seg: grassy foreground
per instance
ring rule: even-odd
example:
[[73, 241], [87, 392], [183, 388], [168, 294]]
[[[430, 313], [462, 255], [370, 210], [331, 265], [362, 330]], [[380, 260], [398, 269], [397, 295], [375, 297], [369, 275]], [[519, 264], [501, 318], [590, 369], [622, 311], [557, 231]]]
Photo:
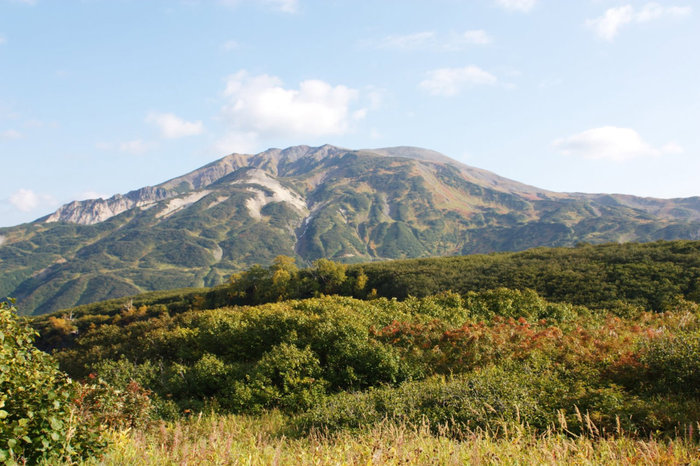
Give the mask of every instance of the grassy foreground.
[[697, 431], [689, 430], [672, 440], [634, 439], [624, 435], [609, 439], [584, 436], [568, 436], [561, 432], [552, 431], [538, 435], [519, 425], [504, 426], [496, 433], [472, 432], [463, 433], [447, 432], [432, 435], [427, 425], [416, 426], [382, 423], [358, 432], [342, 431], [332, 434], [315, 432], [303, 437], [288, 436], [288, 418], [281, 414], [272, 413], [261, 417], [237, 415], [195, 417], [171, 423], [161, 423], [144, 430], [115, 431], [110, 434], [111, 446], [100, 460], [90, 460], [87, 465], [122, 465], [126, 464], [161, 465], [187, 464], [198, 465], [350, 464], [396, 465], [402, 464], [629, 464], [700, 465], [700, 445], [697, 441]]

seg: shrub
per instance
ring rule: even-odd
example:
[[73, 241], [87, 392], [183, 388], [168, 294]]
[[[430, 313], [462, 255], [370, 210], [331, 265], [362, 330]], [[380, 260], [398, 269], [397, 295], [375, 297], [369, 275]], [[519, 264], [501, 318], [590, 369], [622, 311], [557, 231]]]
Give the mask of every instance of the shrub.
[[538, 374], [527, 368], [518, 369], [514, 365], [500, 367], [496, 366], [480, 371], [451, 378], [435, 377], [422, 381], [405, 383], [397, 387], [374, 388], [362, 393], [341, 393], [327, 398], [297, 419], [301, 429], [315, 428], [333, 430], [359, 428], [368, 424], [379, 422], [386, 418], [392, 421], [420, 424], [426, 419], [433, 428], [448, 425], [459, 428], [496, 430], [502, 422], [524, 422], [534, 427], [545, 428], [557, 419], [557, 411], [553, 403], [565, 389], [561, 381], [550, 374]]
[[700, 398], [700, 331], [693, 332], [681, 332], [675, 335], [652, 339], [642, 348], [640, 361], [646, 373], [646, 381], [652, 390], [661, 393], [681, 393]]
[[143, 388], [138, 382], [131, 380], [122, 388], [115, 388], [102, 379], [95, 377], [90, 384], [81, 384], [75, 398], [75, 404], [78, 411], [78, 417], [84, 422], [88, 422], [92, 424], [114, 429], [136, 428], [145, 426], [148, 422], [154, 409], [150, 397], [150, 391]]
[[24, 461], [34, 463], [42, 461], [71, 460], [98, 452], [104, 446], [95, 427], [78, 418], [76, 409], [72, 403], [78, 386], [58, 369], [52, 358], [34, 347], [33, 342], [36, 334], [25, 321], [17, 317], [14, 307], [4, 301], [0, 305], [0, 462]]
[[282, 343], [271, 348], [256, 364], [246, 384], [239, 382], [235, 383], [232, 402], [241, 409], [252, 410], [277, 407], [290, 411], [304, 410], [313, 405], [324, 396], [327, 382], [320, 378], [321, 370], [318, 359], [308, 347], [301, 349], [292, 344]]

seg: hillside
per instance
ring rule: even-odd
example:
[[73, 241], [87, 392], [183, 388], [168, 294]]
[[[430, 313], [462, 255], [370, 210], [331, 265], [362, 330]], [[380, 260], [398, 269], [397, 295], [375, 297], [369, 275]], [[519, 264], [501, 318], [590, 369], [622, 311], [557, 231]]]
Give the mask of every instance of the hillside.
[[639, 198], [631, 196], [556, 193], [528, 186], [455, 161], [433, 151], [407, 147], [352, 151], [331, 146], [316, 147], [298, 146], [251, 155], [232, 154], [181, 177], [108, 199], [73, 202], [34, 222], [0, 230], [0, 295], [16, 297], [23, 313], [40, 314], [77, 305], [154, 290], [218, 285], [232, 273], [257, 264], [270, 264], [276, 255], [288, 255], [305, 265], [321, 257], [351, 263], [393, 259], [522, 250], [539, 246], [571, 246], [582, 241], [593, 243], [669, 239], [696, 239], [700, 230], [700, 198], [668, 200]]
[[[183, 422], [190, 413], [218, 416], [245, 415], [258, 422], [277, 417], [285, 437], [361, 433], [378, 426], [421, 426], [425, 435], [459, 439], [478, 431], [502, 438], [512, 431], [518, 436], [560, 433], [571, 438], [687, 438], [690, 442], [700, 413], [700, 318], [698, 284], [700, 269], [700, 242], [678, 241], [643, 244], [588, 246], [460, 257], [395, 261], [366, 265], [365, 280], [359, 268], [322, 260], [309, 269], [297, 270], [291, 261], [277, 258], [270, 268], [255, 267], [237, 277], [228, 289], [172, 291], [87, 306], [31, 319], [41, 336], [38, 346], [49, 351], [71, 377], [116, 388], [120, 397], [148, 393], [141, 414], [128, 404], [122, 412], [105, 402], [110, 418], [132, 423], [146, 416]], [[390, 282], [382, 297], [368, 288], [372, 282], [386, 277]], [[393, 294], [391, 287], [420, 297]], [[358, 297], [324, 294], [350, 291]], [[459, 292], [444, 291], [449, 285], [460, 286]], [[540, 293], [527, 287], [543, 287]]]
[[[255, 267], [236, 275], [233, 283], [212, 288], [178, 289], [145, 293], [131, 297], [88, 304], [33, 318], [33, 325], [40, 334], [37, 345], [48, 352], [75, 345], [77, 337], [104, 323], [129, 323], [165, 315], [172, 316], [194, 310], [210, 309], [234, 305], [256, 305], [290, 299], [306, 299], [322, 294], [351, 296], [357, 299], [394, 298], [401, 300], [428, 297], [451, 291], [466, 297], [470, 293], [507, 288], [517, 292], [536, 293], [548, 301], [586, 307], [597, 312], [603, 311], [625, 316], [633, 315], [641, 311], [658, 313], [675, 307], [681, 299], [700, 304], [700, 241], [677, 240], [668, 242], [585, 245], [574, 248], [538, 248], [522, 252], [419, 259], [396, 260], [377, 263], [346, 265], [323, 261], [310, 268], [298, 269], [287, 261], [277, 259], [270, 267]], [[138, 309], [150, 310], [139, 314]]]

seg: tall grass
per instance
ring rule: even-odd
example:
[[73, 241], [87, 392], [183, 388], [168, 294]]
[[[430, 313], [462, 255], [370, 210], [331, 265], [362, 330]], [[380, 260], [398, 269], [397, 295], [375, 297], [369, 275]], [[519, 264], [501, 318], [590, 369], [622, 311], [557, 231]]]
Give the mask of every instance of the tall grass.
[[209, 465], [363, 464], [384, 465], [413, 464], [569, 464], [591, 465], [608, 464], [669, 464], [700, 465], [700, 445], [697, 438], [697, 426], [667, 440], [638, 439], [622, 434], [609, 438], [596, 437], [592, 428], [593, 435], [570, 436], [564, 433], [564, 427], [538, 435], [523, 425], [505, 424], [496, 432], [459, 432], [431, 429], [427, 424], [413, 425], [384, 422], [356, 431], [345, 430], [330, 434], [316, 431], [304, 436], [295, 436], [288, 429], [288, 418], [275, 412], [259, 417], [235, 415], [198, 417], [170, 423], [161, 423], [144, 430], [114, 431], [110, 434], [112, 445], [103, 458], [85, 463], [92, 465]]

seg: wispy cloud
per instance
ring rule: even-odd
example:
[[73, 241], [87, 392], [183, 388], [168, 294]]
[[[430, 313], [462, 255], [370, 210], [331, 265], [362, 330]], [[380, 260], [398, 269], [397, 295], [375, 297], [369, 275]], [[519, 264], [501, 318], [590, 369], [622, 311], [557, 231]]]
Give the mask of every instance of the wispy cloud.
[[436, 39], [436, 34], [431, 31], [425, 31], [410, 34], [400, 35], [389, 35], [380, 40], [376, 44], [377, 48], [388, 49], [415, 49], [427, 47], [435, 43]]
[[0, 35], [0, 45], [4, 45], [7, 42], [5, 37], [2, 35]]
[[202, 134], [205, 129], [201, 121], [190, 122], [180, 118], [171, 113], [165, 113], [151, 112], [146, 118], [147, 122], [156, 125], [159, 129], [163, 137], [169, 139], [173, 139]]
[[527, 12], [533, 9], [537, 2], [537, 0], [495, 0], [496, 5], [500, 6], [500, 7], [509, 11], [514, 11]]
[[16, 130], [12, 129], [8, 129], [1, 132], [0, 133], [0, 140], [13, 140], [20, 139], [23, 137], [22, 133]]
[[[237, 143], [251, 148], [260, 137], [286, 137], [301, 138], [343, 134], [350, 131], [353, 121], [364, 117], [367, 110], [355, 107], [359, 97], [359, 91], [343, 85], [333, 85], [321, 80], [303, 80], [296, 89], [286, 87], [280, 78], [264, 74], [260, 75], [251, 75], [246, 71], [241, 71], [228, 78], [224, 95], [227, 101], [221, 111], [228, 126], [228, 133], [224, 139], [232, 144]], [[230, 146], [229, 151], [236, 148]]]
[[630, 24], [638, 24], [645, 23], [663, 18], [674, 17], [678, 18], [690, 15], [692, 11], [692, 7], [668, 6], [663, 6], [657, 3], [652, 2], [645, 5], [641, 8], [636, 8], [630, 4], [607, 9], [603, 15], [597, 18], [587, 20], [585, 24], [589, 28], [600, 38], [607, 41], [613, 41], [623, 27]]
[[395, 50], [459, 50], [469, 46], [490, 44], [494, 39], [485, 31], [480, 29], [478, 30], [469, 30], [459, 33], [455, 33], [444, 35], [440, 35], [433, 31], [425, 31], [402, 35], [390, 35], [378, 40], [365, 42], [364, 44], [378, 49]]
[[594, 159], [618, 161], [625, 161], [638, 158], [649, 157], [656, 157], [664, 155], [683, 153], [683, 148], [675, 143], [668, 143], [660, 147], [655, 147], [646, 142], [634, 129], [609, 126], [592, 129], [564, 138], [553, 141], [552, 146], [563, 154], [590, 159]]
[[453, 96], [458, 94], [466, 88], [481, 85], [496, 85], [498, 82], [498, 78], [492, 74], [474, 65], [457, 68], [443, 68], [429, 71], [425, 80], [420, 83], [420, 87], [432, 95], [447, 96]]
[[237, 6], [245, 2], [256, 3], [271, 9], [287, 13], [296, 13], [299, 8], [299, 0], [219, 0], [220, 3], [227, 6]]

